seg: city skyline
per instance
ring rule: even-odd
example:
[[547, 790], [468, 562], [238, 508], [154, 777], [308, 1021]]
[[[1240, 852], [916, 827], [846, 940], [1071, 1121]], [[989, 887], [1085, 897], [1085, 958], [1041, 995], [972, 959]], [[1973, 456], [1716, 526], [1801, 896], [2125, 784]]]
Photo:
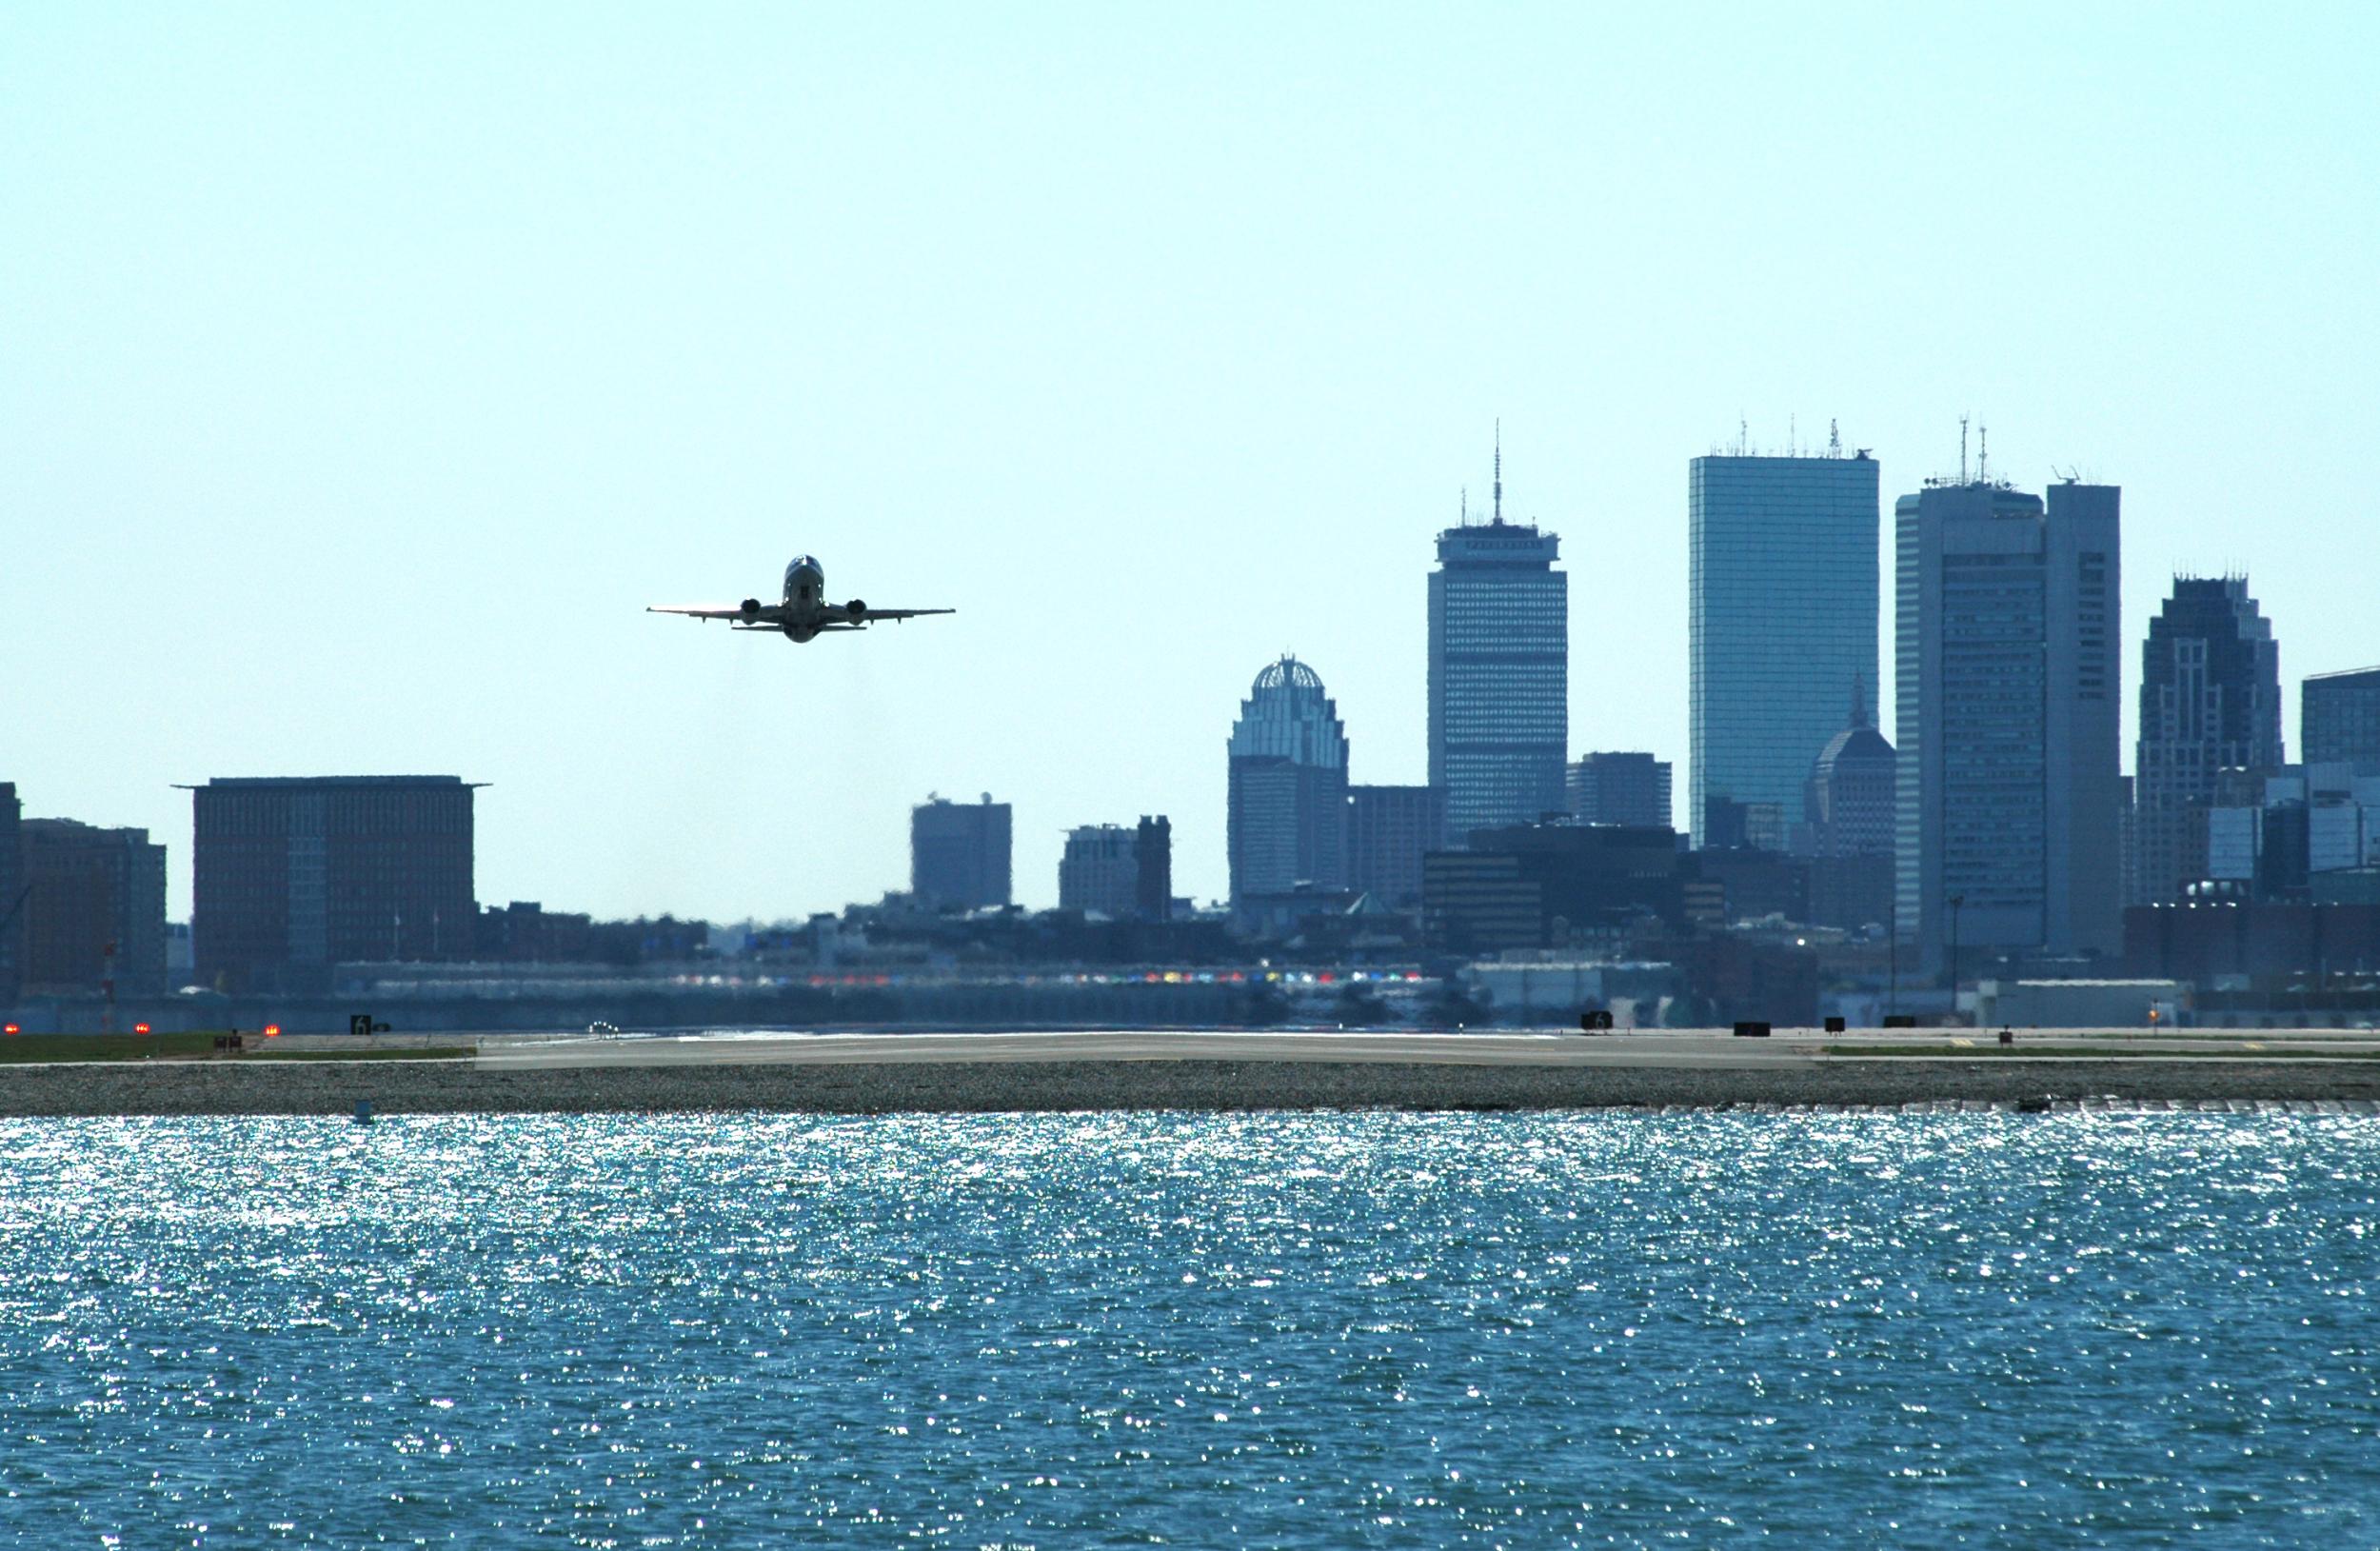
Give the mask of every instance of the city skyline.
[[[1636, 748], [1687, 764], [1686, 549], [1678, 463], [1725, 445], [1821, 446], [1831, 418], [1897, 492], [1956, 467], [1958, 416], [1989, 425], [1993, 467], [2036, 488], [2074, 463], [2128, 492], [2126, 618], [2148, 619], [2172, 574], [2248, 569], [2287, 636], [2292, 679], [2380, 662], [2361, 614], [2354, 408], [2380, 319], [2366, 275], [2376, 218], [2354, 200], [2369, 108], [2351, 65], [2370, 17], [2179, 30], [2148, 45], [2106, 19], [2009, 10], [1961, 30], [1966, 69], [1946, 82], [1931, 29], [1758, 26], [1713, 37], [1687, 18], [1307, 18], [1253, 54], [1160, 17], [1114, 17], [1097, 31], [951, 15], [949, 48], [927, 54], [891, 19], [733, 19], [704, 33], [628, 17], [580, 18], [558, 55], [542, 19], [295, 14], [270, 28], [193, 12], [152, 19], [157, 47], [128, 50], [108, 15], [60, 10], [0, 19], [11, 198], [0, 505], [29, 515], [0, 583], [17, 674], [0, 693], [26, 812], [139, 828], [187, 858], [189, 816], [173, 782], [437, 768], [484, 780], [481, 891], [618, 914], [790, 917], [878, 894], [905, 876], [906, 808], [932, 791], [1000, 791], [1017, 804], [1018, 898], [1050, 904], [1064, 830], [1117, 812], [1175, 814], [1178, 893], [1223, 895], [1222, 774], [1210, 751], [1253, 664], [1286, 647], [1324, 664], [1369, 784], [1416, 784], [1426, 769], [1418, 552], [1487, 488], [1493, 422], [1504, 418], [1510, 514], [1561, 530], [1572, 583], [1569, 748]], [[640, 612], [802, 550], [880, 595], [958, 605], [949, 631], [875, 632], [858, 652], [743, 653]], [[1959, 200], [2066, 224], [2059, 244], [1941, 245], [1898, 213]], [[1479, 113], [1458, 79], [1500, 81], [1497, 112]], [[486, 61], [545, 58], [527, 84]]]

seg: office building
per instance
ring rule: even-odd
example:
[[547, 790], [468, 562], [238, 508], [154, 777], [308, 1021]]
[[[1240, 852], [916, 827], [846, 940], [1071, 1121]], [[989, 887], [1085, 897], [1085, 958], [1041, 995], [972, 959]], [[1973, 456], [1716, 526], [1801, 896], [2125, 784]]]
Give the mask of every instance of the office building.
[[1470, 849], [1432, 852], [1424, 863], [1423, 915], [1425, 939], [1435, 950], [1481, 955], [1513, 949], [1554, 948], [1619, 958], [1632, 930], [1652, 924], [1681, 927], [1685, 922], [1685, 886], [1696, 859], [1680, 854], [1671, 829], [1558, 824], [1505, 826], [1475, 833]]
[[1229, 736], [1227, 840], [1231, 896], [1236, 908], [1245, 897], [1285, 895], [1304, 885], [1327, 891], [1345, 887], [1348, 743], [1335, 706], [1311, 667], [1287, 655], [1259, 673]]
[[22, 973], [23, 908], [26, 897], [21, 860], [21, 805], [13, 783], [0, 783], [0, 1009], [15, 1005], [21, 993]]
[[2041, 498], [1980, 479], [1934, 483], [1896, 503], [1896, 863], [1899, 931], [1914, 934], [1927, 970], [1942, 969], [1955, 937], [1968, 969], [2001, 954], [2113, 954], [2121, 948], [2119, 489], [2065, 482]]
[[1012, 811], [1009, 804], [993, 802], [988, 792], [975, 805], [956, 804], [935, 795], [911, 809], [911, 891], [922, 905], [938, 910], [965, 910], [1005, 906], [1012, 902]]
[[2143, 643], [2131, 833], [2133, 853], [2126, 867], [2134, 905], [2181, 899], [2188, 885], [2209, 880], [2208, 819], [2220, 773], [2228, 769], [2269, 770], [2284, 764], [2278, 645], [2243, 578], [2178, 578]]
[[1568, 767], [1566, 779], [1566, 811], [1585, 823], [1664, 827], [1672, 825], [1672, 766], [1647, 752], [1590, 752]]
[[1879, 467], [1863, 449], [1848, 457], [1836, 450], [1818, 456], [1706, 456], [1689, 461], [1690, 758], [1688, 819], [1696, 845], [1777, 846], [1802, 805], [1803, 785], [1818, 754], [1843, 726], [1843, 706], [1855, 686], [1877, 685]]
[[2221, 771], [2206, 807], [2206, 877], [2184, 885], [2184, 897], [2210, 900], [2299, 901], [2342, 896], [2356, 885], [2347, 875], [2380, 869], [2380, 769], [2349, 761]]
[[1438, 567], [1428, 579], [1429, 784], [1444, 792], [1446, 829], [1458, 847], [1475, 828], [1536, 821], [1564, 809], [1564, 770], [1567, 755], [1567, 574], [1553, 568], [1558, 554], [1558, 535], [1502, 519], [1499, 445], [1491, 521], [1442, 530], [1436, 539]]
[[1135, 911], [1142, 921], [1162, 923], [1171, 919], [1173, 909], [1170, 822], [1167, 815], [1141, 816], [1137, 824], [1135, 848], [1136, 871]]
[[111, 989], [116, 996], [155, 996], [167, 991], [166, 902], [167, 877], [165, 846], [150, 842], [145, 828], [100, 828], [69, 820], [29, 820], [20, 824], [24, 935], [23, 991], [32, 994], [71, 994]]
[[320, 991], [336, 963], [463, 960], [474, 953], [478, 915], [473, 885], [475, 785], [451, 775], [215, 779], [193, 789], [193, 953], [200, 984], [233, 991]]
[[1061, 908], [1099, 914], [1116, 920], [1164, 921], [1170, 913], [1170, 822], [1163, 817], [1143, 817], [1137, 825], [1101, 825], [1080, 826], [1068, 832], [1060, 865], [1059, 901]]
[[2308, 764], [2351, 763], [2380, 772], [2380, 666], [2311, 676], [2303, 681], [2301, 691], [2301, 757]]
[[1348, 787], [1348, 888], [1395, 909], [1411, 909], [1421, 902], [1423, 855], [1446, 845], [1443, 793], [1430, 785], [1359, 785]]

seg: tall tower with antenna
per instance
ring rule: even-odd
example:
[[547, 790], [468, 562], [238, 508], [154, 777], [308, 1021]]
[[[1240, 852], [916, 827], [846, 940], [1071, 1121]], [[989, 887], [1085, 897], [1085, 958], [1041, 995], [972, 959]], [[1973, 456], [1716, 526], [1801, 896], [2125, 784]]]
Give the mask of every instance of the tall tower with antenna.
[[1558, 535], [1503, 518], [1499, 420], [1493, 447], [1491, 523], [1442, 530], [1437, 539], [1438, 568], [1428, 575], [1429, 712], [1429, 782], [1443, 792], [1446, 831], [1453, 844], [1463, 846], [1474, 829], [1532, 822], [1564, 808], [1568, 710], [1567, 574], [1557, 568]]

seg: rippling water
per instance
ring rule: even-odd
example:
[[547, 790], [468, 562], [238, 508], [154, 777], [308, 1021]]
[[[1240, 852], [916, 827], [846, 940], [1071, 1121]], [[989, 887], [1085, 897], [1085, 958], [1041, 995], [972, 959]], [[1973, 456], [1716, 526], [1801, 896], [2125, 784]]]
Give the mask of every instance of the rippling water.
[[992, 1118], [554, 1117], [0, 1123], [0, 1526], [33, 1545], [509, 1542], [670, 1547], [828, 1539], [863, 1544], [1694, 1545], [1853, 1536], [1890, 1545], [2371, 1545], [2380, 1539], [2380, 1321], [2373, 1309], [2380, 1119], [2277, 1115], [1403, 1114]]

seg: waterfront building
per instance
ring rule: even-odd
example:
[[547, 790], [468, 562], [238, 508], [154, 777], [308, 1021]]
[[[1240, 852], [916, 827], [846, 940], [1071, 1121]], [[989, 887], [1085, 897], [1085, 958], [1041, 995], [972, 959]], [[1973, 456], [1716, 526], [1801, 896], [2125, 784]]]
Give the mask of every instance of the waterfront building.
[[2208, 819], [2221, 772], [2231, 769], [2269, 770], [2284, 764], [2278, 645], [2242, 578], [2174, 578], [2172, 594], [2151, 625], [2143, 646], [2131, 834], [2133, 851], [2125, 867], [2133, 905], [2179, 900], [2188, 886], [2211, 879]]
[[1227, 839], [1231, 897], [1236, 909], [1245, 897], [1288, 895], [1302, 885], [1329, 892], [1345, 887], [1348, 743], [1335, 706], [1312, 668], [1288, 654], [1258, 674], [1228, 738]]
[[2303, 681], [2301, 691], [2301, 724], [2302, 758], [2309, 764], [2343, 763], [2366, 766], [2380, 774], [2380, 666], [2311, 676]]
[[102, 828], [68, 820], [23, 820], [20, 828], [24, 933], [23, 989], [33, 994], [87, 993], [109, 986], [122, 996], [155, 996], [167, 990], [166, 931], [167, 869], [165, 848], [141, 828]]
[[1417, 906], [1421, 899], [1423, 856], [1446, 845], [1443, 792], [1430, 785], [1358, 785], [1347, 788], [1348, 888], [1398, 910]]
[[1567, 811], [1584, 823], [1667, 827], [1672, 825], [1672, 765], [1644, 752], [1600, 751], [1589, 753], [1567, 767], [1565, 795]]
[[447, 775], [214, 779], [191, 789], [193, 800], [193, 954], [200, 984], [236, 991], [321, 991], [336, 963], [463, 960], [474, 953], [478, 916], [473, 885], [475, 785]]
[[1533, 821], [1563, 810], [1568, 726], [1567, 574], [1555, 568], [1559, 536], [1531, 525], [1502, 520], [1499, 444], [1491, 521], [1441, 530], [1437, 539], [1438, 569], [1428, 575], [1428, 783], [1444, 793], [1446, 829], [1455, 845], [1466, 845], [1473, 829]]
[[1926, 969], [1940, 969], [1954, 935], [1971, 967], [1998, 953], [2112, 954], [2121, 948], [2119, 489], [2069, 482], [2050, 487], [2047, 500], [1979, 479], [1934, 483], [1896, 503], [1896, 858], [1898, 929], [1915, 935]]
[[1843, 697], [1851, 684], [1877, 684], [1879, 466], [1864, 449], [1845, 457], [1837, 447], [1815, 456], [1711, 455], [1689, 461], [1690, 757], [1688, 819], [1696, 845], [1781, 846], [1815, 759], [1842, 726]]
[[1008, 905], [1012, 897], [1012, 809], [1009, 804], [993, 802], [988, 792], [975, 805], [955, 804], [937, 795], [911, 809], [911, 892], [929, 910], [969, 910]]

